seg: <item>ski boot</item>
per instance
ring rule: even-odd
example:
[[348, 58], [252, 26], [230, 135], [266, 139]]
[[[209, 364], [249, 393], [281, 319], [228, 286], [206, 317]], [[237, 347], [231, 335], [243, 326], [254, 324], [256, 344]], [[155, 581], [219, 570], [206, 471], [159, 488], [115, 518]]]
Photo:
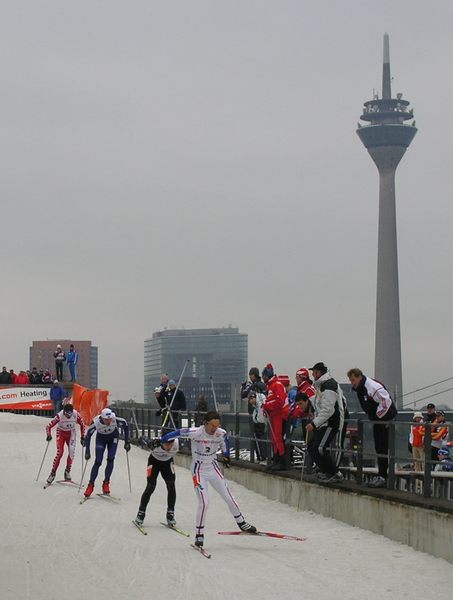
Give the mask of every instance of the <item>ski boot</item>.
[[51, 472], [47, 479], [47, 484], [50, 485], [55, 480], [56, 474], [55, 472]]
[[64, 480], [67, 481], [71, 481], [71, 479], [70, 468], [67, 467], [64, 472]]
[[241, 521], [243, 522], [237, 523], [241, 531], [252, 534], [258, 533], [256, 527], [250, 524], [245, 521]]
[[195, 540], [194, 544], [196, 547], [203, 548], [204, 540], [204, 535], [202, 534], [198, 534], [195, 536]]
[[109, 480], [104, 480], [102, 486], [102, 493], [108, 495], [110, 494]]
[[168, 525], [173, 527], [176, 525], [176, 521], [174, 515], [174, 511], [171, 511], [167, 510], [166, 516], [166, 520]]
[[94, 490], [94, 482], [90, 481], [89, 482], [85, 491], [84, 494], [85, 497], [90, 497]]
[[139, 525], [141, 526], [143, 523], [145, 516], [145, 511], [143, 511], [139, 510], [136, 517], [135, 522]]

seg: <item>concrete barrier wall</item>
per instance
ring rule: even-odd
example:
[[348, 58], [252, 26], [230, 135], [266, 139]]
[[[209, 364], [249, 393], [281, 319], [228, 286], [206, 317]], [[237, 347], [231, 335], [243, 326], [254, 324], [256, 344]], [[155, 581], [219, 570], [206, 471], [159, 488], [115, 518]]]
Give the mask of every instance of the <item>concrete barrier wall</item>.
[[[453, 563], [453, 516], [450, 514], [391, 501], [345, 490], [309, 483], [301, 483], [297, 480], [266, 474], [262, 472], [233, 466], [227, 472], [228, 478], [272, 500], [276, 500], [302, 510], [310, 511], [383, 535], [392, 540], [403, 543], [419, 550]], [[178, 465], [188, 468], [191, 461], [189, 456], [180, 454], [175, 458]]]

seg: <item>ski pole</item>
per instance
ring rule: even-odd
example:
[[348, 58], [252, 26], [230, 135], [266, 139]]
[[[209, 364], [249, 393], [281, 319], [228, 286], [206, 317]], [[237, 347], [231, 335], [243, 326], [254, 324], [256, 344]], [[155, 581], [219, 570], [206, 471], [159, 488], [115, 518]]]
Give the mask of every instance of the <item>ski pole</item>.
[[177, 384], [171, 401], [164, 419], [161, 429], [163, 429], [164, 428], [168, 417], [170, 417], [171, 423], [172, 421], [173, 428], [176, 429], [175, 424], [173, 418], [171, 414], [171, 409], [182, 379], [186, 368], [188, 363], [190, 362], [190, 359], [187, 359], [185, 363], [180, 376]]
[[305, 439], [305, 443], [304, 456], [303, 454], [301, 473], [299, 490], [298, 499], [297, 510], [300, 510], [300, 505], [302, 488], [303, 478], [304, 473], [306, 456], [308, 451], [308, 431], [306, 431]]
[[42, 468], [45, 458], [50, 442], [51, 441], [48, 441], [45, 449], [43, 457], [41, 463], [38, 473], [38, 474], [35, 481], [38, 481]]
[[140, 433], [134, 409], [133, 411], [132, 409], [131, 413], [134, 423], [135, 426], [137, 431], [137, 437], [140, 437]]
[[218, 408], [216, 396], [213, 380], [212, 376], [211, 378], [210, 376], [210, 380], [213, 397], [214, 403], [215, 411], [218, 412]]
[[128, 452], [126, 452], [127, 464], [128, 477], [129, 483], [130, 493], [132, 493], [131, 485], [131, 481], [130, 468], [129, 463]]
[[[83, 480], [85, 472], [88, 462], [88, 460], [86, 460], [85, 463], [84, 467], [83, 465], [82, 476], [81, 481], [78, 489], [78, 493], [80, 493], [81, 487], [82, 489], [83, 481]], [[83, 456], [82, 458], [82, 465], [83, 463]]]

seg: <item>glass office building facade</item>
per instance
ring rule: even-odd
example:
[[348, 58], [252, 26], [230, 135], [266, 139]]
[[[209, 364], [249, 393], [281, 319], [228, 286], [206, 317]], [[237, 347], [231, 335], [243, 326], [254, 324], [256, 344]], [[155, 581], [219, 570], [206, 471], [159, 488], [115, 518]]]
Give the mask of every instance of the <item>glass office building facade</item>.
[[208, 400], [212, 396], [211, 383], [212, 378], [218, 404], [231, 404], [235, 388], [247, 378], [248, 350], [248, 336], [239, 332], [238, 328], [229, 327], [210, 329], [187, 329], [165, 330], [153, 333], [150, 339], [144, 341], [144, 396], [146, 404], [155, 404], [153, 391], [155, 386], [159, 385], [162, 373], [166, 373], [177, 382], [187, 362], [181, 386], [186, 396], [188, 409], [194, 408], [200, 394], [204, 394]]

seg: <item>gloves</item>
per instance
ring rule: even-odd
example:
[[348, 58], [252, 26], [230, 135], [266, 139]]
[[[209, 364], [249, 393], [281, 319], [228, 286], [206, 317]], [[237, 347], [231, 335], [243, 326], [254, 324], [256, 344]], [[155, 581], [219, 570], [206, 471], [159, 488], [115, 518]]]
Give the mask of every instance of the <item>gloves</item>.
[[226, 468], [230, 468], [231, 464], [231, 460], [229, 456], [225, 455], [223, 455], [223, 463]]
[[128, 442], [125, 442], [124, 447], [125, 451], [128, 452], [130, 451], [131, 447], [131, 446], [130, 442], [126, 441]]
[[83, 448], [85, 445], [86, 441], [84, 436], [82, 436], [81, 435], [80, 442]]
[[48, 434], [46, 438], [46, 441], [49, 442], [52, 440], [52, 435], [50, 434]]
[[91, 456], [90, 452], [88, 451], [90, 450], [86, 450], [85, 455], [85, 459], [86, 461], [90, 460]]

